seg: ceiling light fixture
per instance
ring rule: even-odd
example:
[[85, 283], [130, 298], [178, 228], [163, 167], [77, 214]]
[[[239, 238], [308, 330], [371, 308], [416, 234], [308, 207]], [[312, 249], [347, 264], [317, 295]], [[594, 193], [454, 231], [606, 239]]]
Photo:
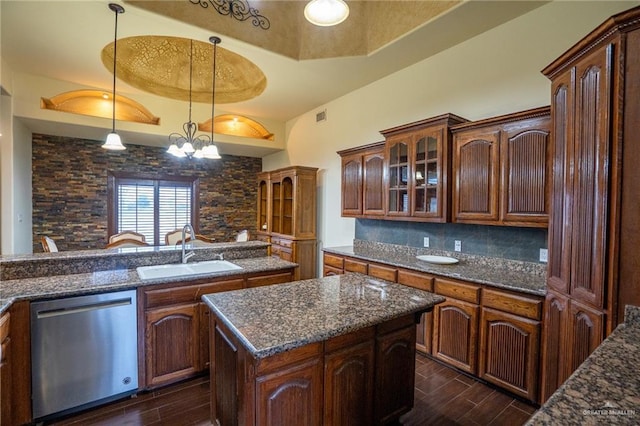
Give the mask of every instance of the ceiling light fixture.
[[312, 0], [304, 7], [304, 15], [307, 20], [313, 24], [319, 26], [332, 26], [342, 23], [349, 15], [349, 6], [342, 0]]
[[[177, 133], [173, 133], [169, 135], [170, 146], [167, 152], [177, 157], [217, 159], [221, 158], [216, 147], [213, 143], [213, 128], [210, 137], [207, 135], [194, 136], [199, 127], [193, 122], [191, 117], [192, 107], [192, 89], [193, 67], [193, 40], [190, 40], [189, 75], [189, 112], [188, 121], [183, 125], [184, 135]], [[216, 58], [217, 44], [221, 42], [220, 38], [211, 36], [210, 40], [213, 44], [213, 65], [212, 88], [212, 117], [214, 113], [215, 91], [215, 80]]]
[[118, 14], [124, 13], [124, 8], [116, 3], [111, 3], [107, 6], [115, 13], [115, 25], [114, 44], [113, 67], [113, 91], [112, 96], [113, 100], [112, 105], [112, 132], [108, 134], [105, 142], [102, 146], [102, 148], [110, 150], [125, 150], [126, 148], [122, 143], [120, 136], [115, 132], [115, 118], [116, 96], [116, 67], [117, 45], [117, 28]]

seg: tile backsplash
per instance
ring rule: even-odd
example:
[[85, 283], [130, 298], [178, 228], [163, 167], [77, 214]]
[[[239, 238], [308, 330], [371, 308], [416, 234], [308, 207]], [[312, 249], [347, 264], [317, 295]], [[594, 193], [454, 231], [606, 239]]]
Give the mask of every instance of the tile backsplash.
[[424, 237], [429, 237], [429, 248], [453, 252], [456, 240], [461, 241], [461, 253], [532, 262], [539, 262], [541, 248], [547, 248], [547, 229], [463, 224], [410, 222], [361, 219], [356, 219], [355, 239], [423, 248]]

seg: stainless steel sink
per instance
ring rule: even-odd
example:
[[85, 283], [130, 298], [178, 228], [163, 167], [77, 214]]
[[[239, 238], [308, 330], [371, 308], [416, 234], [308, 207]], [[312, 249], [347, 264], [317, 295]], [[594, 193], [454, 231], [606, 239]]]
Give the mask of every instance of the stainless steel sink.
[[207, 274], [242, 269], [240, 266], [224, 260], [207, 261], [182, 264], [168, 264], [139, 267], [136, 269], [141, 280], [148, 280], [185, 276]]

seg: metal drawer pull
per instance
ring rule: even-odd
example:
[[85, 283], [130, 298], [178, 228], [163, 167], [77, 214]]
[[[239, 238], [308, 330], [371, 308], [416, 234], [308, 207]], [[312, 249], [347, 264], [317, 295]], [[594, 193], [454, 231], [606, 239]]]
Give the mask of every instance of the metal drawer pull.
[[126, 298], [99, 303], [95, 303], [84, 305], [79, 305], [75, 307], [47, 310], [37, 312], [37, 318], [40, 319], [73, 314], [117, 307], [131, 305], [132, 303], [131, 298]]

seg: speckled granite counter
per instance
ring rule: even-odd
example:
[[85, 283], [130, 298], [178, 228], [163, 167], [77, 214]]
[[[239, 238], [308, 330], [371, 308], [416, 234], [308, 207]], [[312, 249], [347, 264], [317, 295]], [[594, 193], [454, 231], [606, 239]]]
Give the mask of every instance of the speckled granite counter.
[[59, 275], [0, 281], [0, 313], [4, 312], [16, 300], [33, 300], [56, 297], [62, 297], [128, 289], [142, 286], [207, 278], [212, 278], [257, 272], [264, 272], [281, 270], [297, 266], [297, 264], [289, 262], [273, 257], [258, 257], [254, 258], [236, 259], [231, 261], [244, 269], [238, 270], [199, 275], [193, 275], [189, 277], [178, 277], [141, 281], [135, 269], [121, 269], [64, 275]]
[[625, 322], [617, 327], [613, 332], [578, 368], [570, 377], [529, 420], [527, 425], [555, 425], [576, 426], [609, 424], [622, 425], [640, 425], [640, 307], [626, 306]]
[[343, 275], [300, 281], [292, 283], [206, 295], [202, 298], [244, 345], [255, 358], [262, 358], [311, 343], [320, 341], [409, 314], [429, 310], [436, 304], [445, 301], [444, 297], [390, 282], [355, 273], [348, 273]]
[[[546, 265], [528, 262], [507, 260], [425, 249], [355, 240], [353, 246], [347, 246], [324, 248], [324, 252], [382, 263], [413, 270], [492, 286], [540, 296], [544, 296], [546, 292]], [[437, 265], [416, 259], [417, 254], [426, 254], [452, 256], [459, 259], [459, 263], [452, 265]]]

